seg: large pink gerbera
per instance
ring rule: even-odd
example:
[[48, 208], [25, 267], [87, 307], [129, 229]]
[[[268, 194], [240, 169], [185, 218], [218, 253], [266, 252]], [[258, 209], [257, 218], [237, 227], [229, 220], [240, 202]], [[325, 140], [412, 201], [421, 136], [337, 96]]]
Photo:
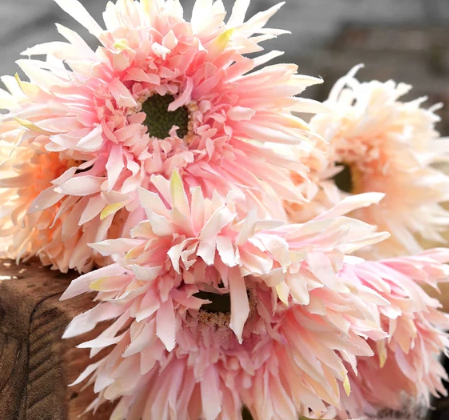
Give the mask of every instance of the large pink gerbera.
[[146, 214], [132, 233], [132, 238], [103, 241], [92, 246], [99, 252], [114, 259], [114, 263], [74, 280], [62, 298], [68, 298], [86, 292], [97, 291], [98, 306], [74, 319], [64, 336], [69, 337], [91, 330], [101, 321], [114, 320], [109, 328], [97, 338], [82, 345], [94, 355], [104, 348], [112, 347], [110, 353], [83, 373], [80, 381], [90, 376], [98, 396], [91, 409], [106, 401], [120, 400], [112, 417], [117, 420], [158, 419], [241, 419], [241, 409], [244, 404], [256, 419], [297, 420], [299, 415], [323, 414], [328, 406], [339, 407], [340, 396], [339, 383], [349, 392], [347, 362], [354, 370], [357, 356], [370, 356], [374, 354], [365, 339], [379, 340], [387, 335], [379, 329], [377, 305], [389, 304], [378, 293], [344, 283], [337, 277], [346, 253], [386, 238], [370, 226], [356, 220], [338, 216], [357, 207], [379, 201], [380, 195], [367, 195], [346, 201], [314, 221], [301, 225], [285, 225], [281, 222], [258, 220], [255, 210], [239, 222], [232, 192], [225, 201], [216, 195], [209, 199], [204, 198], [199, 186], [186, 195], [179, 175], [175, 173], [170, 182], [160, 176], [153, 176], [152, 182], [158, 193], [139, 189], [140, 203]]
[[432, 166], [447, 150], [447, 141], [441, 140], [434, 126], [438, 120], [433, 108], [427, 110], [421, 107], [423, 99], [406, 102], [400, 98], [410, 91], [410, 86], [401, 83], [372, 81], [363, 84], [354, 78], [356, 68], [336, 83], [326, 104], [333, 111], [314, 116], [311, 121], [312, 128], [328, 142], [330, 147], [319, 141], [313, 149], [298, 148], [296, 159], [311, 168], [310, 179], [316, 185], [312, 191], [312, 204], [303, 206], [287, 205], [288, 210], [293, 220], [305, 220], [331, 206], [347, 195], [374, 191], [384, 193], [385, 197], [379, 205], [359, 210], [353, 216], [391, 233], [389, 240], [377, 245], [373, 251], [379, 256], [397, 256], [421, 251], [420, 239], [442, 242], [441, 234], [449, 226], [449, 213], [441, 207], [441, 203], [449, 200], [449, 177]]
[[445, 386], [440, 382], [448, 377], [439, 360], [442, 351], [447, 352], [449, 340], [446, 332], [449, 328], [448, 315], [439, 311], [441, 304], [426, 294], [421, 286], [426, 285], [436, 288], [440, 281], [448, 282], [449, 266], [441, 264], [449, 261], [449, 250], [445, 249], [428, 251], [413, 257], [405, 257], [375, 262], [363, 262], [345, 266], [339, 275], [356, 286], [364, 286], [374, 291], [388, 301], [390, 305], [379, 308], [381, 327], [389, 334], [388, 338], [374, 342], [370, 339], [370, 344], [376, 355], [371, 358], [359, 358], [357, 366], [358, 374], [350, 373], [350, 380], [353, 392], [349, 397], [343, 396], [343, 405], [351, 419], [364, 414], [375, 416], [378, 412], [387, 409], [400, 410], [404, 403], [411, 400], [429, 404], [430, 395], [446, 394]]
[[[47, 55], [47, 61], [23, 60], [17, 62], [31, 81], [27, 82], [12, 78], [3, 78], [10, 92], [0, 91], [0, 105], [11, 111], [0, 119], [0, 137], [16, 148], [6, 167], [8, 171], [0, 174], [0, 186], [6, 207], [1, 224], [3, 235], [17, 234], [27, 242], [17, 240], [11, 249], [14, 255], [38, 255], [64, 272], [67, 268], [90, 269], [98, 255], [92, 254], [86, 243], [114, 237], [110, 226], [120, 225], [120, 236], [127, 236], [133, 221], [125, 222], [136, 207], [135, 191], [139, 185], [151, 189], [151, 174], [158, 174], [168, 179], [176, 168], [188, 187], [200, 186], [205, 196], [211, 197], [215, 191], [225, 195], [231, 190], [247, 195], [244, 211], [256, 206], [261, 216], [282, 218], [284, 213], [279, 199], [301, 200], [301, 194], [288, 177], [290, 170], [304, 178], [304, 167], [264, 147], [265, 142], [294, 144], [308, 139], [310, 129], [303, 121], [292, 115], [292, 111], [315, 111], [320, 104], [294, 97], [308, 86], [322, 80], [296, 74], [297, 66], [288, 64], [260, 67], [281, 54], [275, 51], [255, 58], [246, 58], [246, 54], [262, 51], [259, 43], [284, 32], [263, 27], [279, 8], [280, 4], [244, 22], [249, 1], [238, 0], [228, 21], [224, 23], [225, 13], [222, 2], [202, 1], [195, 5], [191, 22], [185, 22], [180, 1], [143, 0], [109, 3], [104, 14], [106, 31], [98, 25], [77, 0], [56, 0], [58, 4], [97, 37], [101, 45], [95, 52], [74, 32], [62, 26], [57, 28], [68, 42], [53, 42], [36, 46], [24, 52], [25, 55]], [[29, 174], [35, 172], [37, 182], [30, 182]], [[21, 159], [27, 155], [26, 165]]]

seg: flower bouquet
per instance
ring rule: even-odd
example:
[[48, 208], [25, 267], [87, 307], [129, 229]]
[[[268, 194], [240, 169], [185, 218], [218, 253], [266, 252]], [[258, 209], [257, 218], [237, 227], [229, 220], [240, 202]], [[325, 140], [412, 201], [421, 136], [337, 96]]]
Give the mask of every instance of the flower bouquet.
[[[62, 300], [90, 292], [97, 305], [73, 319], [63, 337], [79, 336], [106, 322], [108, 327], [81, 347], [90, 349], [90, 356], [103, 355], [76, 380], [93, 386], [97, 397], [86, 410], [93, 411], [106, 402], [117, 403], [110, 420], [223, 420], [374, 419], [405, 407], [430, 407], [432, 395], [446, 394], [440, 353], [447, 352], [449, 321], [438, 300], [430, 297], [422, 286], [434, 288], [449, 279], [449, 249], [445, 248], [444, 234], [449, 228], [449, 214], [441, 205], [449, 199], [449, 177], [434, 165], [447, 159], [448, 144], [435, 129], [437, 107], [425, 108], [423, 99], [403, 100], [411, 86], [393, 82], [359, 82], [356, 67], [336, 83], [325, 103], [296, 96], [322, 79], [298, 74], [296, 64], [268, 64], [283, 53], [276, 51], [262, 53], [261, 43], [286, 32], [265, 27], [282, 4], [246, 19], [249, 0], [236, 0], [229, 18], [221, 0], [196, 0], [191, 20], [185, 20], [180, 0], [121, 0], [107, 4], [102, 27], [93, 19], [78, 0], [54, 0], [99, 41], [95, 52], [77, 33], [58, 24], [63, 41], [45, 43], [26, 50], [18, 64], [28, 78], [2, 76], [6, 90], [0, 90], [0, 106], [9, 112], [0, 115], [0, 234], [9, 244], [3, 255], [22, 261], [36, 256], [55, 271], [77, 270], [80, 274], [63, 294]], [[430, 242], [441, 248], [425, 249], [424, 244]]]

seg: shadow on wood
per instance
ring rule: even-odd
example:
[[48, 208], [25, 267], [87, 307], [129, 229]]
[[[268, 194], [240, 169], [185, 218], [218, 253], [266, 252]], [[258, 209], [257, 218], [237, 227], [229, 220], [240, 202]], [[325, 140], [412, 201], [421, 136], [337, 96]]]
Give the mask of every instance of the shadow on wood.
[[[64, 302], [58, 301], [61, 295], [76, 274], [63, 274], [42, 267], [38, 261], [32, 261], [18, 265], [11, 261], [0, 261], [0, 420], [77, 420], [94, 398], [92, 389], [81, 392], [82, 385], [68, 387], [87, 366], [90, 362], [88, 350], [75, 348], [79, 343], [94, 337], [97, 333], [86, 334], [81, 338], [62, 340], [61, 336], [72, 317], [94, 306], [90, 296], [83, 296]], [[109, 404], [104, 406], [93, 416], [89, 413], [81, 417], [82, 420], [107, 420], [114, 406]]]

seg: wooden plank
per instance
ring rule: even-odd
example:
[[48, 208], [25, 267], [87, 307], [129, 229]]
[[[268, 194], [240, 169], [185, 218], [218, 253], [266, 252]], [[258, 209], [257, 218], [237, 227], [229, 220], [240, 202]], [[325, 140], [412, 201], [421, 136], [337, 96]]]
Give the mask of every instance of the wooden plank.
[[[92, 389], [81, 392], [82, 385], [68, 387], [89, 364], [88, 350], [75, 348], [79, 343], [94, 337], [98, 331], [87, 334], [81, 338], [62, 340], [63, 331], [74, 316], [93, 306], [90, 296], [82, 296], [62, 303], [58, 299], [76, 274], [65, 275], [42, 267], [37, 260], [18, 265], [10, 261], [2, 261], [0, 267], [0, 420], [76, 420], [94, 398]], [[95, 416], [89, 414], [82, 417], [86, 420], [97, 420], [108, 419], [113, 407], [110, 403], [98, 410]]]

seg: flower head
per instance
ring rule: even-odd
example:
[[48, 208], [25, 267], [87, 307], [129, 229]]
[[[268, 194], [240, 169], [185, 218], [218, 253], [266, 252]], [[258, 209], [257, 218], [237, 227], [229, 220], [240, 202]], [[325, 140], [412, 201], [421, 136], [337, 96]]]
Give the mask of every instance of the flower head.
[[[100, 396], [92, 407], [106, 400], [121, 399], [113, 418], [168, 418], [168, 411], [178, 418], [209, 420], [231, 418], [240, 419], [243, 404], [258, 418], [292, 420], [311, 412], [324, 413], [327, 405], [339, 407], [340, 395], [338, 382], [349, 392], [348, 372], [344, 362], [355, 364], [356, 357], [373, 355], [364, 337], [378, 340], [386, 336], [377, 323], [375, 314], [367, 310], [374, 302], [384, 301], [375, 292], [360, 299], [357, 289], [338, 280], [337, 274], [344, 263], [344, 254], [385, 238], [365, 223], [340, 216], [360, 204], [351, 199], [311, 222], [301, 225], [286, 225], [282, 222], [258, 219], [255, 210], [243, 220], [238, 220], [233, 192], [225, 200], [216, 195], [210, 199], [204, 198], [199, 186], [186, 194], [180, 176], [175, 172], [170, 182], [159, 176], [153, 176], [152, 182], [158, 191], [139, 190], [140, 203], [145, 210], [142, 220], [132, 232], [132, 238], [105, 241], [92, 245], [99, 253], [114, 258], [114, 264], [82, 276], [71, 283], [63, 298], [97, 290], [98, 306], [76, 318], [66, 330], [66, 338], [93, 329], [101, 320], [114, 319], [112, 325], [95, 340], [82, 344], [95, 354], [104, 347], [114, 346], [110, 354], [89, 368], [80, 380], [93, 373], [91, 380]], [[380, 200], [380, 195], [367, 195], [359, 199], [364, 205]]]
[[[8, 245], [4, 249], [6, 256], [20, 259], [42, 251], [42, 261], [47, 264], [57, 261], [56, 267], [62, 271], [66, 270], [68, 266], [72, 266], [72, 260], [79, 258], [85, 258], [86, 267], [91, 267], [94, 261], [88, 256], [92, 254], [86, 244], [96, 240], [96, 232], [90, 220], [85, 220], [85, 229], [89, 229], [86, 235], [73, 222], [73, 212], [77, 211], [80, 218], [82, 210], [72, 202], [68, 201], [52, 207], [51, 211], [41, 212], [34, 211], [36, 197], [43, 191], [48, 191], [52, 183], [56, 185], [63, 179], [68, 168], [73, 165], [69, 159], [61, 160], [59, 154], [46, 151], [37, 140], [27, 148], [15, 148], [9, 143], [1, 142], [0, 149], [2, 160], [0, 171], [0, 178], [2, 205], [2, 217], [0, 221], [2, 235], [7, 239]], [[66, 242], [65, 248], [56, 245], [62, 241]], [[79, 252], [82, 248], [88, 255], [80, 256]], [[80, 242], [84, 242], [84, 247], [80, 247]]]
[[311, 127], [329, 143], [318, 142], [313, 149], [298, 149], [298, 160], [311, 168], [310, 179], [316, 186], [311, 189], [312, 205], [289, 205], [288, 210], [293, 220], [307, 220], [310, 216], [330, 207], [347, 195], [369, 192], [383, 192], [385, 197], [379, 205], [358, 210], [352, 215], [393, 234], [390, 239], [369, 250], [371, 258], [373, 252], [380, 256], [395, 256], [422, 251], [419, 238], [434, 241], [443, 241], [441, 233], [445, 231], [449, 223], [449, 214], [440, 205], [449, 199], [449, 177], [431, 166], [445, 154], [447, 142], [440, 139], [434, 125], [439, 119], [434, 113], [435, 108], [425, 109], [421, 107], [423, 98], [406, 103], [400, 98], [409, 92], [410, 86], [401, 83], [372, 81], [363, 84], [354, 78], [356, 68], [336, 83], [326, 104], [332, 111], [312, 117]]
[[[95, 52], [73, 31], [58, 25], [58, 30], [68, 42], [54, 42], [38, 45], [25, 51], [25, 55], [47, 55], [47, 61], [24, 59], [18, 63], [31, 82], [7, 77], [3, 79], [10, 92], [0, 91], [0, 105], [10, 110], [9, 114], [0, 117], [0, 136], [17, 150], [7, 165], [11, 179], [2, 175], [0, 186], [5, 189], [3, 196], [11, 211], [6, 216], [4, 234], [21, 231], [21, 225], [27, 226], [27, 244], [15, 250], [17, 255], [39, 255], [63, 271], [70, 267], [88, 271], [98, 254], [90, 254], [86, 243], [115, 237], [109, 230], [118, 214], [125, 228], [121, 236], [129, 236], [129, 215], [137, 206], [136, 191], [139, 186], [151, 189], [151, 175], [157, 174], [169, 179], [175, 169], [181, 173], [187, 188], [199, 186], [206, 197], [212, 197], [215, 190], [224, 196], [231, 190], [246, 194], [244, 213], [256, 206], [261, 216], [283, 218], [283, 212], [280, 197], [295, 201], [303, 199], [300, 192], [289, 179], [289, 170], [305, 178], [305, 167], [264, 147], [266, 141], [293, 144], [309, 139], [310, 131], [308, 125], [291, 113], [296, 110], [313, 111], [318, 105], [295, 97], [308, 86], [322, 80], [297, 74], [297, 66], [287, 64], [262, 66], [282, 53], [273, 52], [250, 59], [245, 55], [262, 51], [259, 43], [285, 32], [265, 28], [267, 21], [279, 9], [280, 4], [244, 22], [249, 1], [238, 0], [228, 21], [221, 1], [196, 2], [191, 22], [185, 21], [180, 1], [128, 0], [109, 3], [104, 14], [106, 29], [100, 27], [77, 0], [56, 0], [59, 5], [89, 30], [101, 44]], [[21, 170], [26, 169], [17, 159], [24, 154], [31, 156], [31, 151], [39, 154], [40, 168], [46, 181], [31, 185]], [[72, 231], [69, 236], [55, 233], [58, 228]], [[66, 214], [72, 226], [67, 227], [60, 213]], [[40, 218], [45, 219], [45, 233], [40, 231]], [[63, 258], [68, 252], [73, 255], [70, 262]], [[11, 213], [18, 213], [21, 217], [10, 219]], [[30, 216], [30, 212], [41, 212], [40, 216]], [[46, 223], [56, 215], [57, 222]]]
[[430, 395], [447, 394], [441, 379], [447, 380], [447, 375], [439, 359], [442, 351], [447, 352], [449, 341], [446, 332], [449, 328], [449, 320], [447, 315], [439, 311], [441, 304], [435, 299], [428, 296], [420, 286], [426, 285], [436, 288], [439, 282], [448, 280], [449, 266], [442, 264], [449, 261], [449, 253], [447, 249], [428, 250], [414, 257], [405, 257], [374, 262], [368, 261], [345, 265], [340, 275], [354, 284], [374, 291], [388, 301], [388, 305], [379, 308], [380, 324], [390, 337], [376, 342], [368, 340], [376, 356], [369, 358], [362, 357], [358, 359], [357, 376], [351, 371], [350, 380], [353, 392], [349, 397], [343, 396], [343, 405], [352, 419], [364, 414], [376, 415], [378, 411], [386, 409], [400, 410], [406, 400], [429, 402]]

